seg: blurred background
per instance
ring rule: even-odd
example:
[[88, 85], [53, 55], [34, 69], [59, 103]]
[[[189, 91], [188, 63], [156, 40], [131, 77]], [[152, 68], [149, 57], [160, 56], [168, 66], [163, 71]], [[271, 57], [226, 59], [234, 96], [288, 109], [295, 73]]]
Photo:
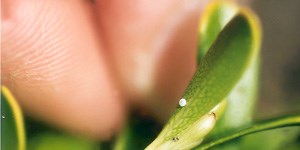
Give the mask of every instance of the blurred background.
[[261, 118], [270, 117], [282, 114], [286, 114], [300, 111], [300, 30], [298, 29], [300, 26], [300, 0], [287, 0], [283, 1], [279, 0], [256, 0], [252, 2], [252, 7], [261, 19], [263, 30], [263, 43], [261, 53], [262, 51], [261, 81], [259, 99], [259, 113], [257, 117]]

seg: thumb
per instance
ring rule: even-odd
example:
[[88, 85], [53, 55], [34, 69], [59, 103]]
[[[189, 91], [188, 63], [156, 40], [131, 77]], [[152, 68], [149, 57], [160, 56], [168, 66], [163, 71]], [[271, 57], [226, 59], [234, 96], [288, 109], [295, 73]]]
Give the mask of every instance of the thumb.
[[192, 76], [195, 70], [196, 62], [197, 27], [200, 14], [208, 0], [156, 0], [152, 1], [130, 0], [125, 1], [113, 0], [96, 0], [96, 9], [98, 14], [99, 26], [105, 40], [105, 45], [107, 52], [118, 75], [119, 82], [123, 89], [127, 94], [127, 98], [139, 106], [143, 106], [158, 118], [162, 120], [166, 119], [176, 106], [176, 104]]

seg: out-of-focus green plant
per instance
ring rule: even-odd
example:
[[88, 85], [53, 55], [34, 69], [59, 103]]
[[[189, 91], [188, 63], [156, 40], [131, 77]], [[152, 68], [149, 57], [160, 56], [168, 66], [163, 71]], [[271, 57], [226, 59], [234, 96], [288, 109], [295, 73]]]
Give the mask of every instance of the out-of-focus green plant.
[[2, 87], [1, 94], [1, 149], [6, 150], [25, 150], [26, 148], [26, 144], [24, 124], [22, 111], [21, 111], [20, 107], [14, 97], [11, 93], [6, 87]]
[[[252, 118], [256, 99], [259, 64], [259, 52], [261, 40], [261, 30], [259, 22], [254, 13], [250, 10], [225, 1], [216, 1], [209, 5], [201, 18], [199, 30], [198, 58], [198, 67], [196, 72], [182, 98], [184, 103], [180, 103], [175, 112], [156, 139], [155, 137], [159, 130], [159, 126], [154, 121], [133, 115], [129, 120], [127, 125], [115, 141], [104, 144], [100, 144], [84, 139], [65, 134], [59, 133], [48, 128], [42, 130], [32, 136], [29, 131], [27, 135], [28, 144], [27, 148], [31, 150], [96, 150], [102, 145], [101, 149], [129, 150], [146, 148], [148, 150], [193, 149], [201, 150], [208, 149], [216, 149], [220, 150], [233, 149], [278, 149], [284, 145], [280, 143], [294, 140], [300, 128], [292, 128], [289, 138], [284, 138], [283, 132], [279, 129], [275, 134], [277, 140], [277, 144], [269, 144], [257, 143], [257, 140], [264, 140], [269, 134], [255, 134], [254, 138], [250, 136], [237, 141], [236, 139], [249, 134], [271, 129], [289, 126], [300, 126], [300, 115], [293, 115], [264, 121], [255, 123]], [[6, 87], [2, 87], [1, 100], [1, 112], [2, 116], [1, 120], [2, 138], [1, 148], [5, 150], [26, 150], [26, 145], [25, 130], [22, 112], [15, 99]], [[251, 146], [256, 142], [255, 147]]]
[[1, 96], [1, 150], [23, 150], [27, 149], [32, 150], [98, 150], [96, 143], [88, 140], [60, 133], [46, 128], [47, 131], [43, 131], [35, 135], [34, 137], [26, 138], [25, 131], [25, 125], [22, 112], [20, 107], [12, 94], [8, 88], [2, 85]]
[[79, 137], [76, 137], [64, 134], [51, 132], [47, 131], [49, 132], [42, 133], [36, 136], [31, 139], [29, 144], [28, 145], [28, 149], [33, 150], [98, 150], [97, 145], [96, 143], [95, 143]]

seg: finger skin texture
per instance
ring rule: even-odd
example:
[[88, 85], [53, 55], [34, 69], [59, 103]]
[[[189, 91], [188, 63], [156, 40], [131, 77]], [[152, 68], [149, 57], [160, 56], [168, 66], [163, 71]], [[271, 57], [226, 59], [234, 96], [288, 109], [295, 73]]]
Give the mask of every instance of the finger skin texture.
[[124, 105], [121, 103], [120, 98], [116, 93], [118, 90], [113, 81], [103, 55], [103, 50], [100, 37], [98, 37], [90, 2], [81, 0], [3, 0], [2, 3], [2, 67], [2, 83], [7, 86], [12, 91], [19, 101], [22, 107], [28, 115], [66, 130], [69, 132], [84, 135], [91, 138], [98, 139], [107, 139], [120, 127], [125, 114]]
[[98, 25], [104, 38], [104, 45], [110, 58], [113, 62], [113, 67], [117, 73], [120, 84], [127, 95], [127, 98], [135, 103], [139, 106], [145, 106], [145, 108], [161, 120], [165, 120], [174, 109], [177, 103], [184, 91], [195, 70], [196, 64], [197, 25], [202, 8], [207, 1], [203, 0], [157, 0], [153, 1], [141, 0], [128, 0], [124, 1], [114, 0], [96, 0], [96, 8], [99, 18]]

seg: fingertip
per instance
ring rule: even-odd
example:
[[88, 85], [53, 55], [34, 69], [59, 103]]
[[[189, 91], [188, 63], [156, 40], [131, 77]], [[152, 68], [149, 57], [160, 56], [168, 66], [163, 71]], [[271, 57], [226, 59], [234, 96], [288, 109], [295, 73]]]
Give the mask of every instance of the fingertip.
[[98, 139], [107, 139], [113, 134], [112, 130], [115, 130], [121, 126], [126, 111], [120, 97], [113, 96], [114, 91], [118, 89], [111, 75], [105, 59], [102, 53], [103, 48], [95, 27], [92, 13], [90, 3], [79, 0], [73, 1], [62, 1], [58, 0], [44, 1], [35, 0], [31, 1], [21, 0], [9, 0], [8, 7], [5, 19], [2, 18], [6, 25], [2, 28], [3, 33], [2, 48], [2, 82], [9, 87], [16, 96], [27, 115], [61, 129], [72, 133]]

